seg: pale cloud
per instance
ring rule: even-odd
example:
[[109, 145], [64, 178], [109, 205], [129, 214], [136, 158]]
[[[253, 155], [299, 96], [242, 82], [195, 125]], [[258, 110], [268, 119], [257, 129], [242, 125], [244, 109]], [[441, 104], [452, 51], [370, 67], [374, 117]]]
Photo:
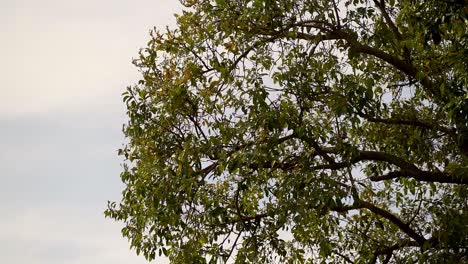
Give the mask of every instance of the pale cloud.
[[0, 40], [2, 42], [0, 71], [7, 74], [0, 75], [1, 90], [0, 111], [2, 115], [14, 116], [36, 112], [52, 111], [66, 107], [77, 107], [85, 103], [99, 103], [110, 92], [121, 93], [124, 87], [135, 81], [138, 76], [136, 69], [130, 63], [132, 58], [137, 56], [138, 49], [144, 47], [149, 37], [148, 32], [154, 25], [162, 29], [168, 24], [174, 24], [173, 13], [178, 11], [177, 1], [109, 1], [53, 1], [6, 1], [3, 8]]
[[[116, 151], [124, 141], [120, 128], [125, 121], [125, 109], [120, 97], [126, 86], [135, 83], [139, 76], [131, 61], [148, 40], [148, 32], [154, 26], [163, 30], [167, 24], [175, 24], [173, 14], [181, 8], [177, 0], [80, 0], [0, 0], [0, 73], [0, 159], [0, 212], [0, 262], [11, 264], [103, 264], [146, 263], [144, 258], [129, 250], [129, 243], [120, 235], [120, 224], [104, 218], [103, 213], [107, 200], [119, 200], [122, 187], [119, 177], [121, 159], [116, 156]], [[153, 263], [166, 263], [161, 258]]]
[[[65, 204], [56, 204], [47, 206], [22, 209], [18, 208], [14, 209], [13, 213], [7, 214], [0, 219], [2, 230], [0, 253], [2, 263], [27, 264], [59, 264], [63, 263], [74, 264], [129, 263], [139, 264], [148, 263], [142, 256], [136, 257], [134, 252], [129, 250], [129, 243], [119, 234], [120, 225], [103, 218], [100, 210], [72, 206]], [[160, 258], [153, 261], [153, 263], [168, 263], [165, 259]]]
[[120, 160], [116, 154], [123, 141], [123, 136], [121, 132], [121, 125], [124, 121], [123, 114], [109, 109], [97, 109], [91, 107], [78, 113], [58, 113], [38, 114], [7, 120], [0, 119], [0, 144], [2, 148], [0, 155], [0, 164], [2, 168], [0, 191], [0, 206], [6, 202], [19, 204], [26, 203], [30, 206], [62, 199], [70, 202], [95, 203], [100, 207], [108, 199], [117, 199], [120, 188], [119, 184]]

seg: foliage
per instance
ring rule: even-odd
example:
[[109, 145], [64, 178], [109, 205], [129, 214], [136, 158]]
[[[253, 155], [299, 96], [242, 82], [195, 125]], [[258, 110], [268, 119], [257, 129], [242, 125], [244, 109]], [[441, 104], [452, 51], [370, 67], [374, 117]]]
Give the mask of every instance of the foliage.
[[151, 32], [151, 40], [134, 63], [142, 72], [142, 80], [124, 93], [129, 119], [124, 131], [129, 143], [119, 152], [127, 159], [121, 177], [125, 186], [120, 203], [110, 202], [105, 216], [125, 222], [122, 234], [130, 240], [131, 246], [150, 260], [163, 253], [174, 263], [224, 263], [229, 259], [237, 263], [460, 263], [467, 261], [468, 233], [468, 7], [465, 1], [361, 0], [186, 0], [184, 12], [177, 16], [177, 28]]

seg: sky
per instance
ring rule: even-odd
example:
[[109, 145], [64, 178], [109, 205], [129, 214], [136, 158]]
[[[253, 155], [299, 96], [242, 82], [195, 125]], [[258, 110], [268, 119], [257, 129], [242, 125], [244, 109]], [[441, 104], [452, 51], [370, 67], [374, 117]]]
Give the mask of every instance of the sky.
[[[126, 120], [125, 107], [120, 96], [127, 86], [137, 82], [140, 74], [130, 62], [149, 39], [149, 30], [154, 26], [160, 29], [175, 23], [173, 14], [180, 11], [180, 3], [176, 0], [10, 0], [0, 0], [0, 226], [0, 263], [17, 264], [102, 264], [147, 263], [144, 258], [129, 249], [129, 244], [120, 232], [122, 225], [104, 217], [103, 213], [109, 200], [118, 201], [123, 188], [119, 177], [122, 159], [116, 153], [124, 141], [121, 129]], [[151, 263], [168, 263], [163, 259], [157, 259]]]

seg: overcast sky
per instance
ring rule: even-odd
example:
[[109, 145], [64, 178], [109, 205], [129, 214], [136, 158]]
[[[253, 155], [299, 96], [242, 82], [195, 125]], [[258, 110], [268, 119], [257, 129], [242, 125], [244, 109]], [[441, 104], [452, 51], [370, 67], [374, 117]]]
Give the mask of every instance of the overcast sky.
[[[115, 152], [123, 143], [121, 128], [125, 120], [125, 109], [120, 97], [126, 86], [136, 83], [140, 75], [130, 62], [148, 40], [148, 32], [154, 26], [163, 29], [167, 25], [175, 23], [173, 15], [179, 9], [179, 2], [175, 0], [0, 0], [0, 181], [0, 263], [17, 264], [91, 264], [148, 263], [129, 249], [129, 244], [120, 234], [121, 225], [103, 217], [107, 200], [119, 200], [122, 187], [119, 177], [121, 160]], [[152, 263], [166, 263], [163, 259]]]

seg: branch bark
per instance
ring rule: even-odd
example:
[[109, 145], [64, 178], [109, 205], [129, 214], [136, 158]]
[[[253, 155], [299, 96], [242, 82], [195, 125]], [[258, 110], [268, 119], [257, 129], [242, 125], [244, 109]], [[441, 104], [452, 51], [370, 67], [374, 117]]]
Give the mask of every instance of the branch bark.
[[415, 119], [411, 119], [389, 118], [387, 119], [374, 117], [363, 113], [358, 113], [359, 116], [371, 122], [387, 124], [393, 125], [397, 125], [414, 126], [423, 128], [428, 129], [435, 129], [446, 133], [452, 136], [456, 136], [456, 132], [455, 129], [449, 128], [435, 124], [426, 121]]
[[401, 240], [400, 242], [388, 247], [382, 248], [375, 251], [374, 254], [373, 258], [370, 263], [375, 264], [377, 260], [378, 257], [382, 255], [391, 256], [395, 250], [398, 250], [407, 247], [419, 247], [420, 245], [416, 242], [412, 240]]
[[447, 173], [439, 172], [420, 171], [418, 172], [410, 172], [403, 170], [399, 171], [393, 171], [383, 175], [369, 177], [370, 180], [376, 182], [380, 181], [387, 180], [402, 178], [413, 178], [419, 181], [426, 182], [448, 183], [455, 184], [468, 184], [468, 175], [461, 175], [458, 177]]
[[420, 246], [423, 246], [426, 241], [426, 239], [422, 236], [417, 233], [407, 224], [397, 217], [389, 212], [374, 205], [368, 202], [364, 201], [359, 201], [359, 205], [380, 216], [387, 219], [388, 220], [397, 226], [405, 233], [410, 237], [414, 239]]
[[405, 223], [399, 218], [390, 212], [378, 207], [373, 204], [366, 201], [361, 200], [357, 200], [354, 205], [346, 206], [336, 206], [329, 209], [336, 212], [346, 212], [351, 210], [360, 209], [366, 209], [377, 215], [378, 215], [388, 220], [399, 228], [403, 232], [406, 234], [416, 242], [418, 246], [422, 247], [427, 240], [422, 236], [420, 235], [407, 224]]
[[378, 0], [374, 0], [374, 4], [377, 6], [385, 20], [387, 24], [394, 34], [395, 36], [398, 40], [402, 40], [402, 36], [398, 29], [390, 17], [390, 16], [386, 9], [384, 0], [380, 0], [380, 3]]

